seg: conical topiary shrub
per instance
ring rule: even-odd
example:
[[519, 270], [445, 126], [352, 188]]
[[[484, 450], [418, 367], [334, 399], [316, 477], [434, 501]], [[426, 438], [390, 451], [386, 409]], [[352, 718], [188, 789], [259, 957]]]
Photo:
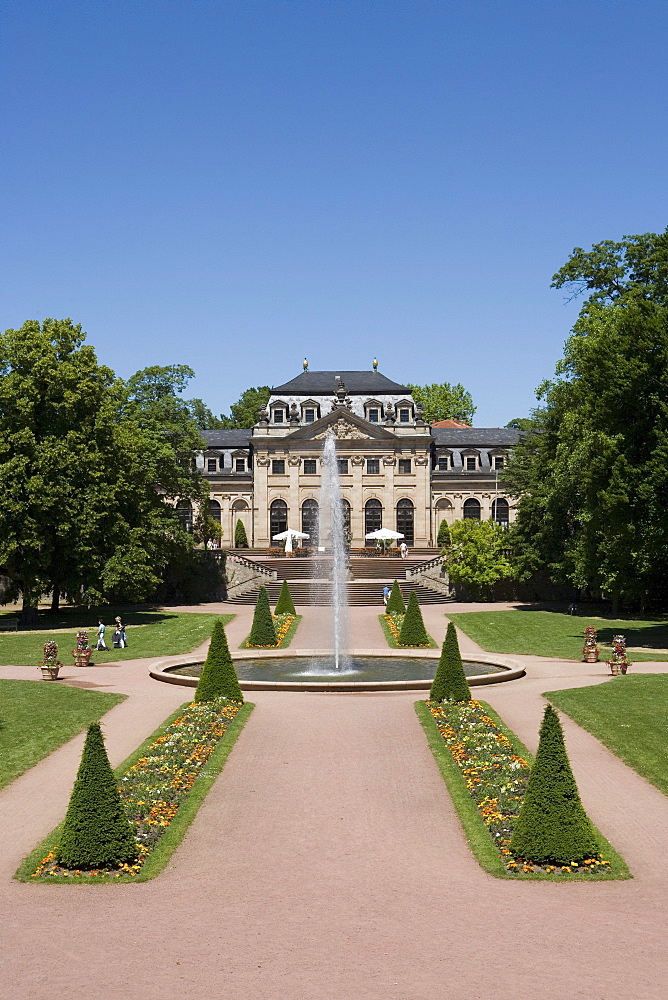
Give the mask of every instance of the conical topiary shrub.
[[437, 546], [446, 546], [450, 544], [450, 530], [447, 522], [444, 518], [440, 523], [437, 536]]
[[461, 658], [455, 626], [451, 621], [448, 625], [435, 677], [430, 692], [430, 700], [437, 702], [447, 701], [458, 702], [471, 701], [471, 695]]
[[132, 828], [122, 804], [117, 783], [109, 762], [99, 723], [94, 723], [89, 727], [78, 772], [74, 785], [55, 858], [58, 863], [70, 869], [114, 868], [137, 859], [139, 852]]
[[194, 700], [198, 702], [206, 702], [222, 697], [239, 702], [243, 702], [243, 696], [229, 649], [225, 631], [221, 620], [219, 618], [214, 624], [211, 640], [207, 656], [197, 687]]
[[281, 592], [275, 608], [275, 614], [285, 614], [296, 615], [296, 610], [294, 604], [288, 585], [287, 580], [284, 580], [282, 584]]
[[248, 541], [245, 527], [242, 520], [239, 518], [236, 523], [235, 529], [234, 542], [235, 547], [240, 548], [244, 548], [248, 547]]
[[394, 579], [390, 595], [389, 595], [386, 607], [386, 614], [405, 614], [406, 608], [398, 582]]
[[597, 857], [599, 850], [592, 826], [584, 811], [565, 748], [563, 733], [556, 711], [548, 704], [542, 723], [538, 748], [521, 809], [515, 825], [510, 847], [513, 854], [522, 859], [541, 864], [567, 864]]
[[271, 613], [267, 592], [265, 588], [261, 587], [259, 592], [250, 635], [248, 641], [248, 645], [262, 647], [276, 645], [277, 641], [274, 623]]
[[428, 646], [430, 641], [426, 631], [415, 591], [411, 591], [409, 597], [408, 603], [402, 626], [400, 632], [398, 643], [402, 646]]

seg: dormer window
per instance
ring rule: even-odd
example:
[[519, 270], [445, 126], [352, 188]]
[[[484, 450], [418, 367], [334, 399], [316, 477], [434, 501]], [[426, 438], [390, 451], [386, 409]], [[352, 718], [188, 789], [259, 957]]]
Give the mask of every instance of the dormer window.
[[496, 455], [493, 459], [493, 466], [494, 470], [499, 471], [504, 468], [504, 456], [500, 455]]
[[448, 470], [451, 466], [451, 460], [449, 454], [439, 454], [437, 458], [437, 467], [438, 471], [444, 472]]
[[273, 423], [284, 423], [284, 410], [281, 408], [276, 408], [273, 412]]
[[236, 458], [235, 461], [235, 471], [238, 473], [244, 473], [246, 470], [246, 460], [243, 458]]
[[408, 408], [401, 407], [398, 412], [398, 416], [399, 422], [404, 423], [410, 422], [411, 415], [410, 413], [410, 409]]
[[368, 418], [369, 422], [373, 422], [375, 423], [379, 422], [379, 408], [370, 408], [368, 412]]
[[306, 408], [304, 412], [304, 419], [306, 423], [311, 423], [315, 421], [315, 408]]
[[207, 473], [215, 473], [217, 470], [217, 464], [216, 459], [207, 459]]
[[475, 453], [470, 453], [463, 456], [463, 466], [465, 471], [476, 471], [478, 468], [478, 457]]
[[379, 423], [383, 417], [383, 409], [381, 403], [374, 399], [366, 401], [365, 410], [366, 419], [371, 423]]

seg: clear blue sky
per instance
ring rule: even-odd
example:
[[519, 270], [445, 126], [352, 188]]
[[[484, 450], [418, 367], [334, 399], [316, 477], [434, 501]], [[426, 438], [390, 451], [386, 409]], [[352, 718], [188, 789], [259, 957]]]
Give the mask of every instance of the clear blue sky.
[[1, 25], [3, 188], [1, 328], [16, 327], [29, 318], [70, 317], [84, 326], [101, 359], [124, 377], [150, 364], [189, 363], [198, 374], [187, 395], [200, 396], [219, 414], [249, 385], [278, 384], [298, 373], [305, 355], [314, 369], [368, 369], [375, 354], [384, 373], [402, 382], [460, 381], [474, 394], [477, 426], [500, 426], [534, 405], [534, 388], [552, 372], [578, 309], [549, 283], [574, 246], [667, 227], [668, 219], [666, 98], [668, 94], [668, 3], [664, 0], [562, 0], [558, 2], [335, 0], [187, 0], [4, 0]]

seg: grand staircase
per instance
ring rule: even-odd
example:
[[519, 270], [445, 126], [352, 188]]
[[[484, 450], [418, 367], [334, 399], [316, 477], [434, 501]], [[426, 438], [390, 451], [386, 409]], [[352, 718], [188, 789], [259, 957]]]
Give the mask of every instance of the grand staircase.
[[[406, 601], [411, 590], [415, 591], [420, 604], [448, 603], [449, 598], [420, 584], [405, 579], [405, 572], [430, 558], [434, 553], [421, 551], [419, 556], [410, 556], [404, 560], [394, 557], [352, 557], [349, 562], [352, 578], [347, 582], [349, 605], [383, 605], [383, 589], [386, 584], [391, 585], [396, 578]], [[265, 582], [270, 603], [274, 604], [278, 600], [283, 580], [287, 580], [295, 606], [308, 605], [325, 606], [331, 604], [331, 560], [325, 557], [303, 558], [272, 558], [257, 560], [260, 566], [277, 572], [277, 580]], [[255, 604], [260, 586], [258, 582], [258, 587], [234, 598], [229, 599], [229, 603], [246, 604]]]

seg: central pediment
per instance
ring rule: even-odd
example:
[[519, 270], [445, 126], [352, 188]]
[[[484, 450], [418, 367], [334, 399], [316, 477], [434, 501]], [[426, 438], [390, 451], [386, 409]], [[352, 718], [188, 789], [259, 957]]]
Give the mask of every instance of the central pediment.
[[395, 434], [383, 427], [369, 422], [359, 417], [344, 406], [339, 406], [317, 421], [302, 427], [295, 431], [286, 435], [283, 441], [296, 441], [323, 440], [331, 430], [337, 440], [352, 440], [391, 441], [396, 442], [397, 438]]

